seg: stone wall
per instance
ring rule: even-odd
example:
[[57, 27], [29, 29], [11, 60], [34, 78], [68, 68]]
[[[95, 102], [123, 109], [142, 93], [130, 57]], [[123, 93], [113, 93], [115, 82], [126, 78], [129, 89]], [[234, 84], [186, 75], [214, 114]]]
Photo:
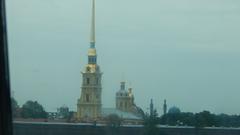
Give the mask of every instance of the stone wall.
[[[142, 127], [123, 127], [112, 129], [105, 126], [84, 125], [78, 124], [66, 124], [62, 123], [62, 124], [47, 123], [41, 122], [43, 123], [15, 123], [13, 124], [14, 130], [14, 135], [143, 135], [143, 131], [144, 131]], [[173, 128], [168, 127], [166, 128], [158, 128], [162, 135], [240, 135], [240, 129], [201, 129], [197, 130], [193, 128]]]

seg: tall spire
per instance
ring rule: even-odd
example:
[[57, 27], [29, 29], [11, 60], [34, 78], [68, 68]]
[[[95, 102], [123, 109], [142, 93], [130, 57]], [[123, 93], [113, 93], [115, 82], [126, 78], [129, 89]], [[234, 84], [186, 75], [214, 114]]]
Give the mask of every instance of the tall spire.
[[163, 110], [165, 116], [167, 113], [167, 107], [166, 98], [164, 101]]
[[151, 99], [150, 108], [150, 116], [153, 116], [154, 111], [153, 100], [154, 99]]
[[96, 64], [97, 62], [97, 56], [95, 46], [95, 0], [92, 0], [92, 14], [91, 25], [90, 40], [90, 48], [88, 52], [88, 64]]
[[91, 27], [90, 42], [91, 48], [95, 48], [95, 0], [92, 0], [92, 14]]

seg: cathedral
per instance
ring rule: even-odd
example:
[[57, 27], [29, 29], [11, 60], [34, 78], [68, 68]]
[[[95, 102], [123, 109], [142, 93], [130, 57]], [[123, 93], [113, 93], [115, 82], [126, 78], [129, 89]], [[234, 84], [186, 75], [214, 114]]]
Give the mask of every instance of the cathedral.
[[134, 97], [132, 92], [132, 88], [129, 88], [127, 92], [125, 89], [125, 82], [121, 82], [120, 90], [116, 93], [116, 109], [126, 112], [134, 112], [135, 106], [134, 101]]
[[88, 51], [88, 62], [82, 72], [82, 80], [81, 95], [77, 103], [77, 112], [76, 117], [78, 121], [93, 121], [100, 120], [107, 116], [111, 114], [115, 114], [124, 119], [133, 120], [137, 120], [141, 119], [141, 114], [142, 116], [143, 112], [140, 108], [135, 105], [134, 101], [134, 97], [133, 92], [131, 87], [127, 91], [126, 89], [125, 82], [121, 82], [120, 87], [120, 88], [116, 93], [116, 107], [114, 108], [102, 108], [102, 87], [101, 83], [102, 77], [102, 73], [100, 69], [100, 67], [97, 63], [97, 52], [95, 46], [95, 0], [92, 0], [92, 13], [91, 26], [90, 43], [90, 47]]

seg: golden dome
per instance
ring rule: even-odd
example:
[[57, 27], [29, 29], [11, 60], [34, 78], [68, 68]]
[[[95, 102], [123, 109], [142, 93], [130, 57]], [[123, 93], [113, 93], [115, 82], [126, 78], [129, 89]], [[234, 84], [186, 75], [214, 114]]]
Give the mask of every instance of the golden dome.
[[96, 49], [94, 48], [90, 48], [88, 51], [88, 56], [96, 56]]

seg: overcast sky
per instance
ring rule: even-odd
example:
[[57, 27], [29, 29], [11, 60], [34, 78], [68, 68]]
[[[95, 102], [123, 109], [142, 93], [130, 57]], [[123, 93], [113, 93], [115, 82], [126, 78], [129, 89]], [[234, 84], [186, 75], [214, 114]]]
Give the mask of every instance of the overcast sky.
[[[205, 110], [217, 113], [240, 114], [240, 108], [240, 28], [240, 0], [234, 0], [111, 0], [96, 0], [96, 45], [98, 56], [98, 62], [103, 72], [103, 90], [102, 95], [104, 107], [115, 107], [115, 92], [119, 90], [120, 80], [125, 79], [133, 88], [136, 104], [146, 110], [152, 97], [155, 106], [161, 115], [163, 100], [167, 99], [168, 107], [177, 106], [183, 111], [199, 112]], [[89, 47], [91, 0], [7, 0], [7, 17], [10, 60], [11, 84], [13, 95], [21, 105], [28, 100], [37, 100], [49, 111], [55, 111], [59, 107], [65, 104], [75, 111], [77, 107], [77, 100], [80, 96], [82, 79], [81, 72], [87, 62], [87, 52]]]

